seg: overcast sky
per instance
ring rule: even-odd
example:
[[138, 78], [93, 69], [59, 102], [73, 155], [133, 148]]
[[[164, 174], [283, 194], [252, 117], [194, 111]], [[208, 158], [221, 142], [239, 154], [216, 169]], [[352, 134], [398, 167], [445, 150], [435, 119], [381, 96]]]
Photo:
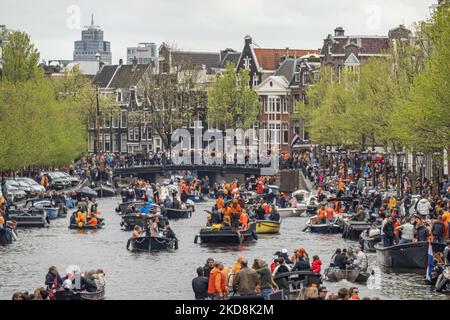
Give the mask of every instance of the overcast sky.
[[129, 0], [125, 1], [107, 0], [41, 0], [37, 1], [21, 0], [0, 0], [0, 25], [5, 24], [8, 28], [28, 32], [41, 54], [41, 59], [72, 59], [74, 41], [80, 39], [82, 27], [89, 24], [93, 12], [95, 21], [104, 31], [106, 40], [111, 42], [113, 63], [117, 63], [120, 58], [126, 58], [126, 46], [135, 46], [139, 42], [148, 42], [176, 44], [180, 49], [194, 51], [217, 51], [226, 47], [242, 50], [244, 36], [249, 34], [260, 47], [277, 48], [316, 49], [321, 47], [323, 39], [338, 26], [342, 26], [348, 34], [386, 35], [389, 29], [400, 24], [410, 27], [413, 22], [427, 18], [429, 14], [429, 8], [436, 0], [279, 0]]

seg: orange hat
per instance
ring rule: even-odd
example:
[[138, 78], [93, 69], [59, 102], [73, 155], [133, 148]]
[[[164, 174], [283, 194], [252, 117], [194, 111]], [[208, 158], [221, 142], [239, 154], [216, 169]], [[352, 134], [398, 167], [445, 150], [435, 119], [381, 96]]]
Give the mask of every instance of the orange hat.
[[238, 203], [238, 200], [237, 199], [233, 199], [233, 203], [236, 204]]

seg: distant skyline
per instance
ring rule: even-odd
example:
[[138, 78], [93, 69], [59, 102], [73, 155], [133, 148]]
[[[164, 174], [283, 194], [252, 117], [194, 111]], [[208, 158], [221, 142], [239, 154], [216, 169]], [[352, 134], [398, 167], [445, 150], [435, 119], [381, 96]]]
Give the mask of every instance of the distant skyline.
[[111, 42], [112, 58], [113, 63], [118, 63], [119, 59], [126, 61], [126, 47], [136, 46], [140, 42], [155, 42], [158, 46], [163, 42], [174, 44], [181, 50], [217, 52], [222, 49], [232, 48], [238, 51], [243, 49], [245, 35], [251, 35], [255, 43], [263, 47], [275, 48], [316, 49], [320, 48], [324, 38], [339, 26], [345, 29], [346, 34], [359, 35], [387, 35], [388, 30], [402, 24], [410, 28], [413, 23], [427, 18], [430, 14], [429, 7], [438, 1], [428, 0], [382, 0], [378, 1], [354, 0], [337, 1], [267, 0], [146, 0], [112, 1], [100, 0], [96, 1], [54, 0], [27, 1], [23, 0], [1, 0], [0, 5], [0, 25], [4, 24], [10, 29], [24, 31], [30, 35], [33, 42], [41, 54], [41, 60], [63, 59], [72, 60], [75, 40], [80, 40], [83, 26], [91, 24], [91, 14], [94, 14], [94, 22], [102, 28], [105, 40]]

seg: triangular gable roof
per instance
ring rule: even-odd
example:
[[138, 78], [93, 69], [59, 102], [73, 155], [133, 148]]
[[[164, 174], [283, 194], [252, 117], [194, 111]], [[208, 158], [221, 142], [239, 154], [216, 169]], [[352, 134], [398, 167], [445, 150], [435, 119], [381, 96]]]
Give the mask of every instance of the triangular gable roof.
[[352, 52], [346, 60], [344, 64], [346, 66], [350, 66], [359, 65], [360, 63], [360, 62], [357, 58]]
[[272, 91], [277, 92], [287, 90], [289, 90], [289, 83], [287, 79], [283, 76], [271, 76], [267, 78], [256, 88], [257, 93], [259, 91], [265, 91], [263, 92]]

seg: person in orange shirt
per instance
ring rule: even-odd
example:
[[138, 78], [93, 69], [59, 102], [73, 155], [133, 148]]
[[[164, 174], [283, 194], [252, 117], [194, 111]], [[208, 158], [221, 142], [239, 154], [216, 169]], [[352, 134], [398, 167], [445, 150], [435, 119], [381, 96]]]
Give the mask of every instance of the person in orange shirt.
[[243, 212], [240, 216], [240, 219], [239, 220], [242, 226], [243, 230], [247, 230], [248, 228], [248, 219], [249, 221], [247, 214]]
[[222, 196], [221, 195], [217, 198], [216, 203], [218, 209], [222, 209], [224, 205], [224, 201]]
[[232, 226], [231, 225], [231, 209], [229, 203], [227, 203], [222, 209], [223, 221], [224, 225]]
[[208, 287], [208, 293], [209, 297], [213, 300], [221, 300], [225, 298], [227, 293], [226, 282], [224, 284], [224, 280], [222, 275], [222, 271], [224, 267], [223, 263], [220, 262], [216, 262], [213, 269], [211, 270], [209, 278]]
[[326, 210], [325, 210], [323, 205], [320, 205], [319, 209], [317, 211], [317, 215], [318, 223], [326, 223]]
[[446, 210], [442, 216], [442, 222], [444, 223], [445, 229], [444, 237], [449, 238], [449, 232], [450, 214], [450, 210]]
[[231, 216], [232, 226], [236, 228], [237, 228], [239, 224], [241, 213], [242, 215], [242, 209], [238, 203], [237, 199], [233, 199], [233, 203], [230, 208], [231, 213], [232, 217]]
[[325, 211], [326, 213], [326, 217], [327, 223], [330, 219], [331, 221], [334, 217], [335, 210], [331, 207], [331, 205], [327, 207]]

